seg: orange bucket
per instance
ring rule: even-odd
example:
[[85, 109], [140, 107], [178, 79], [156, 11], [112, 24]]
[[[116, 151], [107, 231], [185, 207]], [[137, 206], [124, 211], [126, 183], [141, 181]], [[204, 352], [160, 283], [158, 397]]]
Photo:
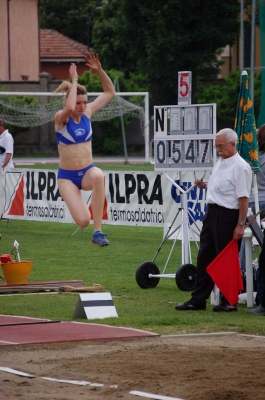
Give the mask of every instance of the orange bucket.
[[6, 284], [10, 285], [14, 285], [27, 284], [28, 280], [32, 267], [34, 261], [32, 260], [25, 260], [17, 261], [13, 260], [12, 262], [5, 263], [1, 263], [1, 265], [4, 277]]

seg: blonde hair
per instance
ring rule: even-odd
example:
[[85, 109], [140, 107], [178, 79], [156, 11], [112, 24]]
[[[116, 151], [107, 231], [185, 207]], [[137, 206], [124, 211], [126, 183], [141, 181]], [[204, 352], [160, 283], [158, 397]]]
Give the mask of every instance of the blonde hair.
[[[63, 81], [60, 85], [54, 92], [55, 93], [60, 92], [64, 92], [66, 93], [66, 97], [68, 97], [72, 84], [71, 82], [67, 81]], [[77, 95], [87, 95], [87, 91], [85, 87], [79, 84], [77, 84]]]

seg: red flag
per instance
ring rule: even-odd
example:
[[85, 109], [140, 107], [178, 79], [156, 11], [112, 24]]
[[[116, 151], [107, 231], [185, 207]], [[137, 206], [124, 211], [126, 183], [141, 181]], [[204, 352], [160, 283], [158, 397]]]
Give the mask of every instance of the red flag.
[[206, 269], [207, 273], [210, 275], [214, 282], [225, 297], [229, 301], [230, 305], [235, 305], [238, 301], [238, 292], [243, 290], [243, 285], [238, 253], [238, 243], [233, 239], [218, 255], [211, 263]]

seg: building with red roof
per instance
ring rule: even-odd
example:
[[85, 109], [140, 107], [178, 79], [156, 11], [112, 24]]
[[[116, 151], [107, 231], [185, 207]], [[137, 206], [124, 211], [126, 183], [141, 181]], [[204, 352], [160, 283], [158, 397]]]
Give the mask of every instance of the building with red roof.
[[39, 43], [38, 0], [14, 0], [10, 1], [4, 0], [0, 0], [0, 48], [1, 52], [0, 73], [0, 81], [22, 81], [24, 80], [39, 81], [40, 64]]
[[52, 77], [52, 79], [61, 80], [69, 79], [69, 67], [72, 62], [76, 63], [78, 74], [82, 75], [87, 69], [85, 57], [88, 51], [88, 47], [67, 37], [60, 33], [52, 29], [40, 29], [40, 72], [48, 72]]

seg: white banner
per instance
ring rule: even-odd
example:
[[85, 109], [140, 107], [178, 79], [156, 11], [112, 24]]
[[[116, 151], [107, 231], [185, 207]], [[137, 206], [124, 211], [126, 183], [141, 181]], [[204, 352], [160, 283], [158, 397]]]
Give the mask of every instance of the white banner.
[[[105, 200], [103, 216], [103, 223], [108, 224], [164, 227], [172, 222], [175, 216], [179, 214], [175, 225], [181, 224], [181, 196], [187, 196], [187, 200], [189, 216], [189, 223], [192, 227], [195, 222], [200, 228], [205, 209], [205, 190], [195, 188], [187, 195], [181, 195], [174, 185], [161, 173], [153, 172], [130, 172], [114, 171], [108, 172], [104, 171], [105, 179]], [[0, 210], [3, 209], [3, 218], [39, 221], [63, 222], [68, 223], [74, 222], [65, 203], [59, 193], [57, 183], [57, 171], [45, 170], [13, 169], [5, 172], [3, 179], [4, 196], [1, 197], [4, 204], [0, 205]], [[183, 186], [189, 188], [193, 184], [194, 176], [192, 172], [186, 172], [181, 175]], [[91, 192], [81, 191], [82, 197], [91, 211]], [[179, 174], [176, 172], [170, 176], [179, 184]]]

